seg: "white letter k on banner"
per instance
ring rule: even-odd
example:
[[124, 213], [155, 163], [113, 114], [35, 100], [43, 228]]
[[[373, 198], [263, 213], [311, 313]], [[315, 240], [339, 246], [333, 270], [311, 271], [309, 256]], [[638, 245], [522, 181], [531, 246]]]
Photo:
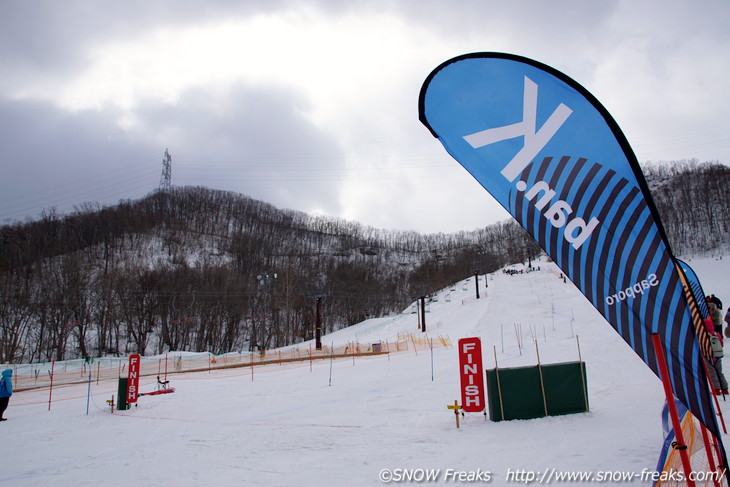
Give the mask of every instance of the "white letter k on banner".
[[562, 103], [557, 107], [540, 129], [536, 132], [537, 92], [538, 85], [525, 76], [524, 83], [523, 120], [524, 121], [509, 125], [485, 130], [462, 137], [475, 149], [497, 142], [517, 137], [524, 136], [524, 146], [501, 172], [503, 176], [512, 182], [532, 160], [549, 141], [572, 113], [571, 109]]

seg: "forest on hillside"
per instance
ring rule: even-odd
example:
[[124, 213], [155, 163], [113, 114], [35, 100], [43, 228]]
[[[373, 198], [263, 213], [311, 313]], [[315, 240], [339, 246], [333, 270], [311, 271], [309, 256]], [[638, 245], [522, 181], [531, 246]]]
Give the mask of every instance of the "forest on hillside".
[[716, 163], [699, 164], [695, 161], [677, 161], [670, 164], [649, 164], [643, 168], [674, 254], [678, 256], [687, 256], [707, 253], [719, 249], [727, 250], [730, 245], [730, 167]]
[[[49, 210], [38, 220], [0, 226], [0, 363], [25, 362], [134, 353], [153, 354], [173, 350], [224, 352], [276, 347], [313, 339], [319, 306], [322, 334], [366, 319], [401, 311], [418, 297], [425, 296], [471, 275], [488, 273], [513, 262], [528, 262], [542, 251], [515, 221], [501, 222], [476, 231], [426, 235], [410, 232], [380, 230], [349, 221], [286, 210], [238, 194], [197, 187], [183, 187], [104, 208], [88, 204], [65, 216]], [[647, 166], [644, 170], [675, 255], [708, 253], [730, 243], [730, 169], [719, 164], [682, 161], [677, 163]]]

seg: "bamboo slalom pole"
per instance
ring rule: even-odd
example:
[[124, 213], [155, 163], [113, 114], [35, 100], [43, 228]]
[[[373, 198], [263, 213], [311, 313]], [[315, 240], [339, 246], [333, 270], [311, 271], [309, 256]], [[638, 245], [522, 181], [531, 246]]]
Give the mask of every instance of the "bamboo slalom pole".
[[49, 394], [48, 411], [52, 410], [51, 409], [52, 396], [53, 386], [53, 381], [55, 369], [55, 358], [52, 362], [52, 367], [50, 373], [50, 379]]
[[581, 353], [581, 351], [578, 334], [576, 336], [576, 341], [577, 345], [579, 362], [579, 366], [581, 373], [581, 378], [584, 397], [585, 411], [588, 412], [589, 410], [586, 385], [585, 374]]
[[545, 416], [549, 416], [547, 406], [543, 375], [542, 370], [539, 353], [539, 349], [537, 340], [535, 340], [535, 345], [537, 357], [537, 365], [539, 374], [540, 384], [543, 401]]
[[499, 370], [496, 351], [496, 346], [494, 346], [495, 370], [495, 374], [496, 376], [498, 393], [500, 409], [501, 416], [501, 420], [505, 420], [503, 404], [501, 387], [499, 375]]

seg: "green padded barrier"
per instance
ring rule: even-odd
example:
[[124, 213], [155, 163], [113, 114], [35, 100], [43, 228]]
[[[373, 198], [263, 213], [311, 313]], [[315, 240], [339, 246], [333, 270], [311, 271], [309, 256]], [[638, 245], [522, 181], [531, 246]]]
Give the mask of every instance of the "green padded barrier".
[[489, 414], [492, 421], [539, 418], [548, 415], [561, 415], [588, 411], [587, 382], [584, 362], [570, 362], [555, 364], [509, 368], [488, 369], [486, 372]]

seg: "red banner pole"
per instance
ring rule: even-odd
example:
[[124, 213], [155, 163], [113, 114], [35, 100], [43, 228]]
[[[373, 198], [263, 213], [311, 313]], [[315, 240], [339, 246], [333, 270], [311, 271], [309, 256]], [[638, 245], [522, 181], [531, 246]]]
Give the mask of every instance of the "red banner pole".
[[[717, 416], [719, 416], [722, 428], [724, 433], [727, 434], [727, 430], [725, 424], [721, 408], [716, 394], [712, 394], [713, 399], [715, 403], [715, 408], [717, 412]], [[703, 358], [703, 364], [707, 380], [712, 389], [712, 383], [709, 372], [708, 367], [707, 360]]]
[[659, 335], [655, 333], [652, 336], [655, 352], [661, 375], [661, 379], [663, 384], [667, 403], [673, 427], [678, 444], [675, 448], [679, 451], [688, 487], [694, 487], [695, 483], [691, 478], [692, 471], [686, 445], [681, 428], [681, 425], [676, 407], [673, 390], [670, 381], [668, 368]]
[[[721, 423], [724, 433], [728, 434], [727, 433], [724, 420], [717, 397], [717, 396], [713, 394], [716, 410], [718, 411], [717, 414], [720, 418]], [[712, 441], [713, 439], [712, 445], [717, 455], [720, 466], [722, 466], [722, 455], [718, 446], [717, 440], [718, 439], [711, 435]], [[703, 359], [703, 363], [705, 370], [708, 384], [712, 385], [708, 369], [707, 361]], [[703, 436], [710, 433], [702, 423], [698, 421], [703, 429]], [[709, 463], [712, 465], [712, 462]]]
[[[713, 473], [717, 471], [712, 447], [709, 440], [709, 435], [707, 430], [705, 426], [699, 420], [698, 422], [701, 430], [710, 469]], [[721, 487], [718, 479], [713, 477], [713, 480], [715, 487]]]

